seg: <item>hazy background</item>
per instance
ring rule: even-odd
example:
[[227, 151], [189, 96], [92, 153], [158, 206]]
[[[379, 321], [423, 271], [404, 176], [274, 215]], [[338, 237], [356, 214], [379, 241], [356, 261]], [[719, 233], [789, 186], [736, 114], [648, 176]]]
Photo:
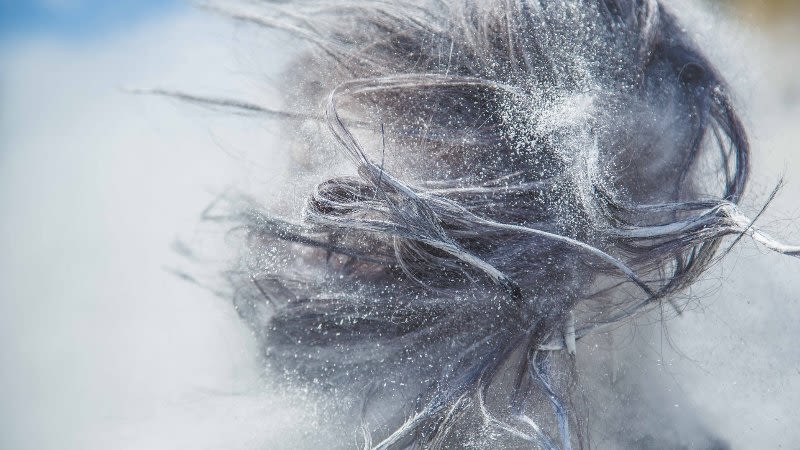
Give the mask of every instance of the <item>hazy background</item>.
[[[126, 87], [167, 87], [202, 94], [245, 98], [258, 103], [276, 104], [269, 84], [286, 58], [284, 36], [258, 33], [174, 1], [0, 1], [0, 337], [0, 449], [142, 449], [293, 448], [304, 427], [296, 400], [270, 390], [261, 379], [255, 345], [228, 302], [171, 275], [167, 269], [185, 264], [170, 248], [178, 237], [211, 254], [224, 246], [224, 235], [199, 223], [200, 213], [220, 192], [231, 186], [266, 197], [285, 193], [273, 189], [285, 174], [286, 152], [269, 123], [206, 111], [169, 100], [124, 93]], [[673, 407], [701, 410], [710, 425], [736, 448], [800, 448], [800, 324], [800, 261], [769, 254], [744, 241], [693, 293], [698, 297], [690, 314], [670, 324], [669, 335], [657, 332], [646, 357], [655, 359], [688, 404]], [[755, 213], [781, 174], [789, 183], [759, 223], [781, 237], [800, 242], [800, 159], [795, 148], [800, 136], [800, 29], [796, 1], [707, 3], [681, 1], [676, 8], [735, 88], [752, 136], [754, 176], [746, 206]], [[222, 249], [209, 266], [226, 260]]]

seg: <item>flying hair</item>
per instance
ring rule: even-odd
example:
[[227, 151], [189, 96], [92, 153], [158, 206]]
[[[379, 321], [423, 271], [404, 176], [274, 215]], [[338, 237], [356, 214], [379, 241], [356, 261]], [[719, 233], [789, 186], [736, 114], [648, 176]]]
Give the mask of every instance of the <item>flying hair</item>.
[[467, 438], [452, 431], [477, 422], [482, 433], [498, 433], [520, 446], [562, 450], [588, 447], [586, 426], [573, 399], [576, 340], [665, 304], [679, 314], [683, 307], [678, 296], [726, 253], [723, 242], [747, 236], [774, 251], [798, 257], [800, 248], [784, 245], [755, 229], [739, 208], [748, 180], [750, 147], [727, 84], [666, 7], [656, 0], [490, 0], [351, 1], [299, 0], [204, 4], [248, 25], [285, 31], [305, 44], [281, 85], [286, 94], [286, 109], [164, 91], [151, 91], [230, 111], [264, 116], [289, 123], [298, 131], [286, 139], [308, 156], [305, 172], [324, 171], [326, 164], [312, 155], [332, 151], [352, 164], [351, 175], [325, 177], [308, 196], [301, 220], [289, 220], [248, 199], [227, 217], [246, 239], [241, 262], [228, 273], [237, 311], [260, 340], [268, 366], [286, 382], [312, 385], [352, 402], [366, 449], [439, 448]]

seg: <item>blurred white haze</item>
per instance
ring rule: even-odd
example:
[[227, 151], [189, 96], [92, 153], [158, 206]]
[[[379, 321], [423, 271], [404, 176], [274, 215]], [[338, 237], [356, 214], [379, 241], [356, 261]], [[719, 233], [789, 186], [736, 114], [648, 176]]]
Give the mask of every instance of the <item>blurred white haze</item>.
[[[299, 197], [300, 193], [275, 188], [292, 175], [286, 172], [287, 151], [274, 125], [161, 98], [124, 93], [126, 87], [165, 87], [200, 94], [238, 98], [261, 104], [278, 105], [271, 81], [289, 58], [287, 36], [256, 31], [190, 8], [177, 8], [91, 39], [62, 39], [57, 36], [31, 35], [0, 41], [0, 383], [0, 450], [167, 449], [259, 449], [322, 448], [302, 410], [312, 407], [268, 387], [261, 375], [257, 345], [229, 302], [176, 277], [166, 269], [185, 265], [170, 245], [178, 238], [215, 256], [208, 268], [217, 268], [227, 259], [224, 234], [201, 223], [200, 215], [219, 193], [231, 188], [254, 193], [266, 201], [279, 195]], [[682, 401], [671, 407], [697, 411], [711, 428], [736, 449], [800, 448], [800, 261], [768, 253], [745, 240], [695, 288], [691, 311], [668, 324], [669, 340], [656, 324], [652, 333], [640, 333], [651, 341], [652, 352], [631, 357], [653, 359]], [[800, 35], [796, 21], [770, 27], [769, 33], [688, 1], [670, 2], [734, 88], [753, 142], [753, 175], [744, 209], [755, 214], [782, 174], [788, 183], [758, 223], [787, 241], [800, 242], [800, 156]]]

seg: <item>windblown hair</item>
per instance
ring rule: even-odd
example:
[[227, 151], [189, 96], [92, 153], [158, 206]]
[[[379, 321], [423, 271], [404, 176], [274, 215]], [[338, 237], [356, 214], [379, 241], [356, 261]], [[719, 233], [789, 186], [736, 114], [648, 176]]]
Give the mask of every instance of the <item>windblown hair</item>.
[[[275, 116], [307, 131], [292, 138], [310, 154], [333, 148], [354, 165], [353, 175], [327, 178], [309, 194], [302, 222], [294, 223], [253, 205], [237, 213], [238, 228], [246, 231], [246, 250], [240, 267], [231, 272], [237, 310], [261, 341], [269, 366], [289, 382], [315, 385], [358, 403], [367, 448], [433, 448], [477, 436], [545, 449], [586, 447], [586, 430], [573, 400], [574, 340], [667, 302], [680, 311], [679, 295], [719, 258], [723, 237], [749, 235], [776, 251], [797, 255], [799, 249], [783, 246], [752, 229], [752, 223], [737, 208], [748, 178], [749, 145], [725, 82], [661, 3], [655, 0], [511, 0], [348, 1], [302, 0], [225, 5], [221, 10], [240, 21], [287, 31], [310, 44], [298, 57], [288, 83], [287, 109], [280, 112], [244, 103], [216, 103]], [[461, 423], [484, 424], [471, 433], [450, 434]], [[379, 399], [392, 410], [378, 417], [369, 411]]]

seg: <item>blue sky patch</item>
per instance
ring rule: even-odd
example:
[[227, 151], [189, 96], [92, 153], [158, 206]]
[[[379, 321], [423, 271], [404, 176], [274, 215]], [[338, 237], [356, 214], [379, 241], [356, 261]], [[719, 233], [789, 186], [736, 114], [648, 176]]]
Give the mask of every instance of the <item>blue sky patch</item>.
[[0, 0], [0, 39], [19, 36], [42, 35], [42, 34], [66, 38], [96, 37], [136, 23], [138, 21], [156, 15], [161, 15], [187, 6], [183, 0]]

